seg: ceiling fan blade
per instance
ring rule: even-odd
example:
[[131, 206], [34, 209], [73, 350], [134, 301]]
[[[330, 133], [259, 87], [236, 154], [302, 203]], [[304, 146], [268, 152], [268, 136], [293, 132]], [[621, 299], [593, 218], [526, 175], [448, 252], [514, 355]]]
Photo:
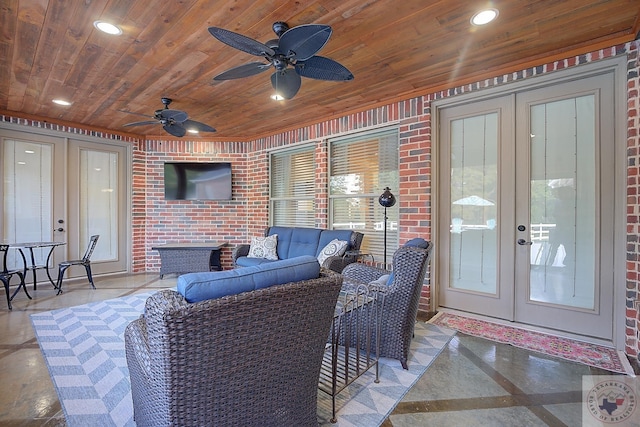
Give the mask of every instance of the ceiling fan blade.
[[305, 60], [311, 57], [324, 47], [332, 33], [331, 27], [326, 25], [310, 24], [305, 24], [287, 30], [280, 38], [278, 49], [280, 53], [284, 54], [288, 58], [292, 60]]
[[282, 71], [276, 71], [271, 76], [272, 85], [278, 95], [282, 96], [285, 99], [291, 99], [296, 95], [301, 85], [301, 78], [294, 69], [289, 68]]
[[156, 120], [151, 121], [150, 119], [150, 121], [146, 121], [136, 122], [125, 124], [123, 125], [124, 127], [133, 126], [145, 125], [158, 124], [158, 121]]
[[186, 112], [180, 110], [166, 109], [156, 111], [156, 114], [160, 116], [163, 119], [169, 120], [173, 120], [177, 122], [182, 122], [187, 120], [188, 116]]
[[231, 31], [216, 27], [209, 27], [208, 30], [213, 37], [230, 46], [247, 53], [258, 56], [272, 56], [275, 54], [274, 50], [263, 44], [253, 39]]
[[258, 62], [252, 62], [236, 67], [230, 69], [214, 77], [213, 80], [219, 81], [222, 80], [226, 80], [242, 78], [252, 76], [260, 73], [271, 67], [271, 64], [266, 64]]
[[331, 59], [319, 56], [313, 56], [306, 61], [298, 61], [295, 65], [295, 69], [298, 74], [304, 77], [321, 80], [340, 81], [354, 80], [353, 74], [345, 67], [339, 63]]
[[191, 120], [187, 120], [183, 122], [182, 121], [182, 125], [187, 131], [194, 130], [198, 132], [216, 132], [216, 129], [206, 124], [197, 121]]
[[163, 126], [163, 128], [170, 134], [177, 137], [181, 137], [185, 135], [186, 134], [186, 130], [181, 124], [177, 123], [170, 123]]

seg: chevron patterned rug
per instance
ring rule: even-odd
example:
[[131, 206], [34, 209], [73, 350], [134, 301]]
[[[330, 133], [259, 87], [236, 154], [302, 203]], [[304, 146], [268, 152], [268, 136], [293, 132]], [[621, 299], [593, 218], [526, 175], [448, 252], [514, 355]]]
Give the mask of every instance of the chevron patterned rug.
[[[54, 385], [56, 389], [69, 427], [94, 425], [105, 426], [134, 426], [129, 374], [126, 362], [123, 336], [126, 325], [140, 316], [143, 311], [146, 299], [152, 292], [150, 292], [31, 315], [31, 321]], [[336, 399], [338, 423], [331, 424], [331, 397], [322, 391], [318, 391], [318, 421], [321, 426], [360, 427], [379, 426], [411, 387], [420, 378], [456, 332], [451, 329], [419, 322], [416, 328], [407, 370], [403, 369], [398, 361], [384, 358], [380, 360], [380, 382], [376, 384], [373, 369], [363, 375], [339, 394]]]

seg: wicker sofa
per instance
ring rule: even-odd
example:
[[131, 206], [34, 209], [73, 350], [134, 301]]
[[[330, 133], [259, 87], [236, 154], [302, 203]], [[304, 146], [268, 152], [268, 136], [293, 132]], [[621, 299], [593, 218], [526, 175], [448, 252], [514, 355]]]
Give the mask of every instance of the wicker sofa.
[[[379, 345], [379, 356], [399, 359], [404, 369], [408, 369], [407, 360], [416, 320], [421, 292], [433, 246], [432, 242], [417, 238], [395, 251], [392, 264], [393, 272], [360, 263], [354, 263], [346, 266], [342, 272], [345, 288], [359, 284], [366, 284], [370, 287], [374, 287], [385, 296], [377, 301], [383, 306], [380, 327], [380, 343], [372, 342], [372, 349]], [[350, 320], [348, 316], [344, 316], [342, 321], [354, 323], [356, 319]], [[343, 325], [342, 330], [347, 330]], [[344, 336], [341, 341], [344, 342]]]
[[[322, 270], [318, 278], [270, 286], [250, 291], [189, 303], [182, 294], [173, 290], [162, 290], [148, 298], [143, 316], [128, 325], [125, 332], [126, 357], [130, 373], [136, 426], [258, 426], [317, 426], [317, 398], [319, 377], [325, 346], [343, 276], [328, 270]], [[215, 275], [223, 272], [193, 273]]]
[[[277, 256], [279, 260], [286, 259], [302, 255], [309, 255], [318, 257], [325, 247], [334, 239], [346, 241], [345, 255], [327, 257], [321, 266], [340, 273], [346, 265], [357, 261], [356, 253], [360, 248], [364, 235], [359, 232], [351, 230], [331, 230], [311, 228], [273, 226], [265, 229], [264, 237], [277, 235]], [[233, 264], [237, 267], [245, 267], [274, 261], [264, 258], [253, 258], [248, 256], [250, 252], [250, 244], [244, 244], [236, 247], [232, 253]]]

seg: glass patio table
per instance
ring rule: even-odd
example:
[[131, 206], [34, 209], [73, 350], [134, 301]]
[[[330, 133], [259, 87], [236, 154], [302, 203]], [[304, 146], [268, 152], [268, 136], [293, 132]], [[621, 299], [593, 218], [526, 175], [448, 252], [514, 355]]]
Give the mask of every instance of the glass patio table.
[[331, 422], [336, 424], [336, 395], [375, 365], [375, 382], [379, 383], [379, 342], [380, 320], [384, 298], [379, 290], [374, 287], [370, 287], [365, 284], [357, 284], [345, 282], [339, 295], [335, 310], [331, 329], [326, 347], [320, 374], [319, 389], [332, 397], [332, 415]]
[[[49, 242], [31, 242], [11, 243], [9, 246], [18, 250], [22, 259], [23, 263], [24, 276], [26, 281], [28, 271], [32, 271], [33, 279], [33, 289], [36, 290], [37, 284], [37, 270], [45, 270], [48, 278], [53, 287], [57, 289], [55, 281], [52, 278], [49, 270], [49, 266], [54, 249], [59, 246], [66, 245], [66, 242], [57, 242], [51, 241]], [[34, 250], [39, 248], [49, 249], [45, 263], [37, 263]], [[30, 297], [26, 288], [26, 284], [21, 284], [24, 288], [25, 292], [30, 299]], [[25, 254], [26, 249], [29, 253], [28, 258]]]

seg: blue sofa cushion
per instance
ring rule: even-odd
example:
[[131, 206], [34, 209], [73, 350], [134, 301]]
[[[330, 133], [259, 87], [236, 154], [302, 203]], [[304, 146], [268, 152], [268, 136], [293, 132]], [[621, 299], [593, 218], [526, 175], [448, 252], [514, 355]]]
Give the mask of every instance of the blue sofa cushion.
[[262, 258], [239, 257], [236, 261], [237, 266], [243, 267], [247, 267], [276, 262], [276, 261], [263, 258]]
[[189, 273], [179, 276], [177, 284], [177, 291], [184, 296], [187, 302], [192, 303], [209, 299], [213, 299], [282, 284], [318, 278], [320, 274], [320, 266], [315, 256], [302, 256], [283, 260], [272, 261], [259, 265], [243, 268], [218, 272], [209, 272]]
[[[277, 254], [279, 259], [286, 259], [303, 255], [310, 255], [316, 257], [318, 254], [318, 248], [321, 229], [289, 227], [274, 226], [269, 229], [268, 235], [278, 234]], [[324, 247], [323, 245], [320, 249]]]

